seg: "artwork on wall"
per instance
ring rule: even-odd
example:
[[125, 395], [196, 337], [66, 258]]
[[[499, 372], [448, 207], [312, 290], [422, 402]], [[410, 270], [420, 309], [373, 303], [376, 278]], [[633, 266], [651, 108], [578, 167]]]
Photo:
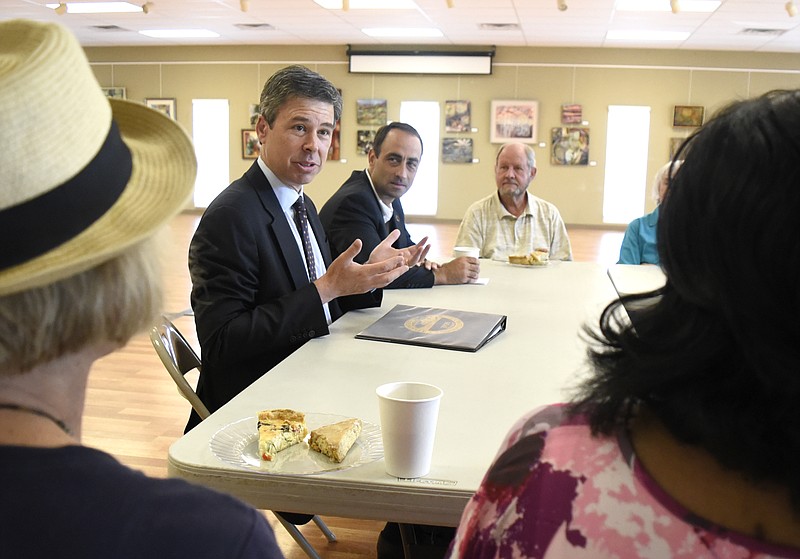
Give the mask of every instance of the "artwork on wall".
[[258, 159], [260, 152], [260, 143], [255, 130], [251, 129], [242, 129], [242, 159]]
[[357, 124], [362, 125], [370, 125], [381, 126], [386, 124], [387, 120], [387, 100], [383, 99], [359, 99], [357, 102]]
[[176, 119], [176, 98], [145, 98], [145, 105], [162, 113], [174, 120]]
[[704, 106], [699, 106], [677, 105], [674, 107], [673, 126], [676, 127], [698, 127], [702, 125], [704, 121]]
[[107, 97], [114, 98], [126, 99], [126, 87], [101, 87], [102, 91]]
[[357, 130], [357, 153], [363, 155], [367, 155], [372, 147], [375, 138], [376, 132], [375, 130]]
[[578, 104], [561, 104], [561, 124], [580, 124], [582, 121], [582, 105]]
[[443, 138], [442, 143], [442, 163], [471, 163], [473, 159], [473, 138]]
[[669, 160], [673, 159], [679, 148], [686, 139], [681, 137], [674, 137], [670, 138], [669, 145]]
[[332, 133], [332, 137], [330, 146], [328, 151], [327, 160], [339, 160], [341, 157], [340, 153], [341, 139], [341, 118], [336, 124]]
[[[327, 160], [341, 160], [341, 117], [336, 123], [333, 131], [331, 141], [327, 156]], [[342, 96], [342, 89], [337, 88], [338, 93]]]
[[538, 101], [504, 100], [493, 100], [491, 104], [491, 121], [490, 142], [495, 143], [501, 143], [511, 141], [517, 141], [527, 143], [537, 143], [538, 118]]
[[445, 132], [469, 132], [471, 129], [471, 106], [470, 101], [464, 100], [447, 100], [445, 103]]
[[552, 129], [551, 134], [552, 144], [551, 159], [551, 163], [555, 165], [588, 165], [589, 161], [589, 129], [582, 127], [560, 127]]
[[249, 120], [251, 127], [255, 128], [258, 119], [259, 113], [259, 103], [252, 103], [254, 104], [249, 104], [248, 108]]

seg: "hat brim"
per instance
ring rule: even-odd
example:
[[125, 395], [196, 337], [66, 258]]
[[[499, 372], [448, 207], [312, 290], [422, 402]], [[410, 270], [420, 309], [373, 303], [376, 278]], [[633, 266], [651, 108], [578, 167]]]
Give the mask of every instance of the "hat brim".
[[179, 124], [161, 113], [134, 102], [118, 99], [109, 99], [113, 115], [122, 137], [132, 154], [132, 175], [122, 194], [109, 210], [85, 230], [68, 241], [35, 258], [0, 272], [0, 296], [49, 284], [99, 265], [153, 234], [157, 229], [184, 208], [193, 190], [196, 173], [196, 158], [191, 141]]

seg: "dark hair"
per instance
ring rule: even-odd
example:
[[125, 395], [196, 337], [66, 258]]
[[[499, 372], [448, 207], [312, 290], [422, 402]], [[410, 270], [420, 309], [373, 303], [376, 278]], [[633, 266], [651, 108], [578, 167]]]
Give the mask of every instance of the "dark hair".
[[421, 150], [420, 156], [423, 150], [423, 144], [421, 136], [413, 126], [402, 122], [392, 122], [379, 128], [372, 143], [372, 148], [375, 152], [376, 155], [380, 156], [381, 147], [386, 137], [391, 130], [399, 130], [415, 136], [419, 139]]
[[[588, 352], [595, 372], [583, 383], [571, 406], [574, 413], [587, 413], [593, 432], [609, 434], [626, 422], [639, 404], [651, 410], [678, 440], [704, 448], [724, 466], [741, 472], [751, 480], [772, 482], [789, 487], [794, 508], [800, 512], [800, 472], [795, 463], [800, 451], [800, 249], [796, 221], [800, 211], [800, 91], [773, 91], [755, 99], [734, 103], [720, 112], [685, 142], [674, 159], [685, 159], [678, 173], [673, 177], [661, 207], [657, 233], [660, 261], [667, 277], [666, 287], [652, 293], [625, 297], [604, 309], [598, 329], [584, 328], [594, 346]], [[635, 314], [635, 327], [620, 318], [623, 304], [648, 303]]]
[[343, 104], [341, 94], [334, 85], [321, 75], [301, 65], [292, 65], [277, 71], [266, 82], [261, 93], [259, 111], [271, 128], [274, 123], [280, 108], [289, 98], [300, 97], [330, 103], [334, 109], [334, 123], [340, 120]]

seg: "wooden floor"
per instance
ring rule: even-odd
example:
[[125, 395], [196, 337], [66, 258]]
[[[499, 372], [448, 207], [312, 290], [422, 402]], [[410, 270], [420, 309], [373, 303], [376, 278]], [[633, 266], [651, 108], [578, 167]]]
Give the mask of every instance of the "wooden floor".
[[[189, 411], [189, 404], [179, 396], [174, 384], [157, 357], [145, 332], [131, 340], [127, 346], [97, 362], [90, 376], [83, 429], [83, 444], [102, 449], [114, 455], [122, 462], [151, 476], [166, 477], [166, 456], [170, 444], [181, 436]], [[165, 312], [176, 313], [189, 308], [190, 283], [186, 263], [187, 246], [199, 219], [199, 215], [187, 213], [175, 217], [163, 234], [164, 248]], [[326, 517], [326, 521], [336, 534], [339, 541], [329, 545], [313, 523], [301, 529], [323, 558], [376, 557], [375, 542], [383, 523], [378, 522]], [[576, 261], [598, 261], [606, 266], [616, 262], [622, 237], [621, 231], [580, 227], [568, 229]], [[428, 258], [442, 262], [448, 260], [455, 239], [458, 223], [413, 223], [408, 226], [413, 239], [419, 239], [428, 234], [432, 247]], [[304, 554], [270, 513], [266, 513], [287, 559], [307, 559]], [[184, 316], [176, 319], [175, 324], [197, 348], [193, 318]]]

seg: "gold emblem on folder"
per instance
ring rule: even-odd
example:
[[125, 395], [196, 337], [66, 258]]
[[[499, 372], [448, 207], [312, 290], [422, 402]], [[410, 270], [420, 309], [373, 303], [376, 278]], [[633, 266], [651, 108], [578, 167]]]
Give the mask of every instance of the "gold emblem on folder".
[[404, 322], [404, 327], [409, 330], [417, 333], [430, 334], [442, 334], [454, 332], [461, 330], [464, 326], [463, 321], [455, 317], [442, 314], [430, 314], [412, 318]]

